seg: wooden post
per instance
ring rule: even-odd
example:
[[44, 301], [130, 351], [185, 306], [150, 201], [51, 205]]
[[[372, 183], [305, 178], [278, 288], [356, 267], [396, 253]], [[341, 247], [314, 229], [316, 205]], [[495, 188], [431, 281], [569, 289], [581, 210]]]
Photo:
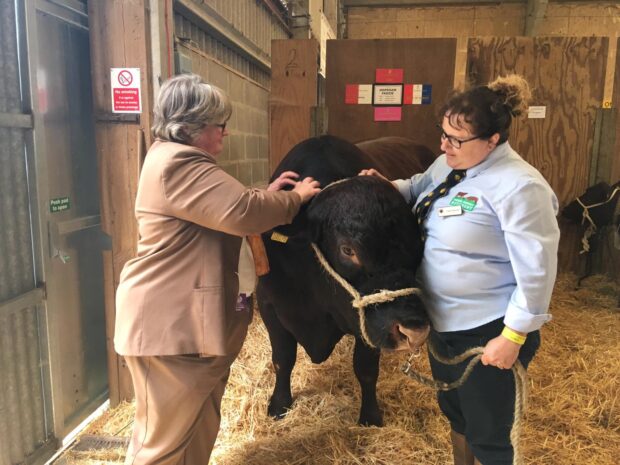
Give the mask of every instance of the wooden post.
[[[120, 273], [125, 262], [135, 255], [138, 233], [133, 212], [142, 150], [151, 143], [150, 133], [152, 106], [152, 72], [150, 64], [150, 26], [148, 12], [149, 0], [136, 0], [129, 2], [121, 0], [109, 0], [104, 2], [88, 1], [90, 32], [91, 62], [93, 88], [94, 110], [97, 116], [95, 130], [98, 155], [98, 167], [100, 180], [102, 229], [112, 238], [112, 250], [104, 253], [104, 277], [109, 385], [111, 406], [117, 405], [121, 400], [131, 399], [133, 395], [130, 375], [120, 356], [115, 353], [113, 346], [113, 337], [115, 314], [115, 291], [118, 285]], [[111, 95], [110, 68], [127, 67], [140, 68], [142, 111], [138, 118], [113, 118], [111, 110]], [[146, 136], [143, 144], [142, 133]]]

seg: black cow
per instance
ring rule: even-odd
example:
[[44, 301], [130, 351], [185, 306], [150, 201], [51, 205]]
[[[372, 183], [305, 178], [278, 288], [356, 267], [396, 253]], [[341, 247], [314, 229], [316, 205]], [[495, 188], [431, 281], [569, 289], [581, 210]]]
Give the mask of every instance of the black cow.
[[592, 256], [599, 247], [601, 240], [601, 231], [608, 226], [613, 225], [616, 206], [620, 197], [620, 181], [611, 186], [605, 182], [600, 182], [587, 188], [585, 192], [567, 205], [562, 211], [562, 216], [575, 223], [580, 224], [585, 228], [582, 240], [582, 249], [580, 254], [586, 254], [586, 260], [584, 273], [578, 280], [578, 287], [584, 279], [592, 274]]
[[[362, 398], [359, 422], [365, 425], [382, 425], [382, 413], [377, 404], [376, 385], [379, 367], [380, 349], [413, 350], [423, 343], [429, 331], [429, 322], [422, 300], [414, 294], [364, 308], [365, 325], [372, 347], [363, 341], [358, 313], [351, 303], [352, 297], [321, 267], [310, 245], [315, 243], [333, 268], [363, 296], [382, 289], [393, 290], [416, 287], [415, 274], [423, 249], [417, 224], [409, 206], [391, 184], [375, 177], [357, 176], [361, 169], [375, 167], [390, 178], [407, 177], [426, 168], [435, 157], [431, 151], [404, 138], [385, 138], [359, 144], [362, 149], [332, 135], [304, 140], [291, 150], [275, 171], [272, 180], [286, 170], [296, 171], [301, 177], [312, 176], [325, 188], [309, 205], [302, 209], [291, 225], [280, 227], [275, 231], [287, 239], [266, 232], [263, 236], [271, 271], [259, 280], [257, 296], [260, 313], [269, 333], [276, 376], [276, 383], [268, 409], [269, 414], [277, 418], [283, 416], [292, 404], [290, 378], [296, 359], [297, 342], [302, 345], [314, 363], [325, 362], [344, 333], [355, 335], [354, 370], [361, 387]], [[351, 178], [327, 187], [331, 182]]]

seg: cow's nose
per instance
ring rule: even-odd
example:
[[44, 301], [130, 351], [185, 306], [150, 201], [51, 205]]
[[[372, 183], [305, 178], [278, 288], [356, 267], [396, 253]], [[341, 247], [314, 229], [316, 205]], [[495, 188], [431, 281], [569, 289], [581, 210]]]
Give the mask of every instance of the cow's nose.
[[397, 343], [396, 350], [401, 350], [416, 351], [424, 344], [430, 332], [430, 326], [428, 325], [421, 328], [408, 328], [400, 324], [396, 324], [396, 330], [400, 337]]

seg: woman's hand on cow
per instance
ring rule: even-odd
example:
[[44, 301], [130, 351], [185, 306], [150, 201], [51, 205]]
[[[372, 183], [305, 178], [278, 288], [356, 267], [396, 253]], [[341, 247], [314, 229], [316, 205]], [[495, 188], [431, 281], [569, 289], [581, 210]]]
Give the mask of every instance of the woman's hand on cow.
[[521, 345], [511, 341], [500, 335], [500, 336], [490, 340], [485, 346], [481, 361], [483, 365], [490, 365], [502, 369], [511, 369], [517, 359]]
[[278, 176], [267, 188], [268, 191], [277, 191], [288, 185], [293, 187], [296, 186], [299, 176], [296, 172], [290, 171], [285, 171]]
[[360, 171], [358, 175], [363, 176], [372, 176], [377, 177], [384, 180], [389, 181], [387, 178], [374, 168], [369, 168], [371, 169], [364, 169]]
[[306, 203], [308, 201], [314, 196], [320, 192], [320, 186], [319, 182], [315, 180], [311, 177], [306, 177], [301, 181], [297, 182], [292, 192], [296, 192], [302, 197], [302, 203]]
[[371, 169], [364, 169], [360, 171], [358, 175], [361, 176], [373, 176], [384, 180], [391, 183], [395, 188], [397, 188], [396, 184], [393, 182], [389, 180], [382, 174], [374, 168], [369, 168]]

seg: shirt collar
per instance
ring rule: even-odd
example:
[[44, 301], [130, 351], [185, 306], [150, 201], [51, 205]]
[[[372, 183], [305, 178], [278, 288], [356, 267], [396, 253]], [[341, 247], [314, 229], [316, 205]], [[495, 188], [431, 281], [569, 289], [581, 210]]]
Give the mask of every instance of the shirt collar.
[[512, 150], [512, 149], [508, 141], [507, 141], [495, 147], [483, 161], [467, 170], [466, 178], [472, 178], [476, 176], [485, 170], [489, 168], [501, 159], [506, 157]]

